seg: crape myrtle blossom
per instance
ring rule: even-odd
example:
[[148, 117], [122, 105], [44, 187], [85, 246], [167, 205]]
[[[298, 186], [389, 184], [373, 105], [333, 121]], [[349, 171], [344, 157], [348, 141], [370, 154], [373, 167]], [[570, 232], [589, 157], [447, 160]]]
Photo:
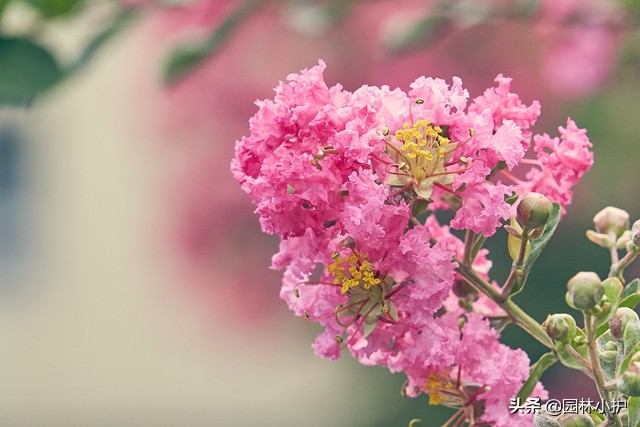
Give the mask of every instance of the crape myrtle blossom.
[[[273, 100], [257, 101], [259, 109], [250, 121], [250, 135], [238, 141], [231, 171], [256, 205], [263, 231], [281, 236], [280, 252], [273, 258], [273, 268], [285, 270], [281, 296], [298, 317], [321, 324], [325, 328], [312, 345], [318, 355], [336, 360], [345, 348], [363, 364], [384, 366], [407, 375], [406, 394], [429, 393], [431, 403], [459, 408], [456, 416], [497, 426], [530, 425], [530, 418], [508, 413], [508, 403], [528, 376], [529, 361], [525, 353], [499, 344], [497, 332], [491, 328], [488, 320], [505, 314], [487, 298], [470, 295], [455, 268], [465, 251], [464, 243], [449, 230], [466, 230], [488, 238], [510, 217], [513, 192], [535, 189], [564, 206], [570, 199], [558, 191], [567, 192], [591, 164], [587, 136], [570, 121], [559, 140], [545, 136], [533, 136], [536, 159], [524, 159], [532, 140], [531, 129], [541, 111], [537, 101], [528, 106], [510, 91], [510, 79], [498, 75], [497, 87], [472, 100], [458, 77], [450, 85], [441, 79], [419, 77], [406, 93], [399, 89], [364, 86], [352, 93], [337, 85], [329, 88], [323, 80], [324, 62], [288, 77], [288, 83], [279, 83]], [[491, 266], [486, 250], [479, 250], [471, 266], [486, 281]], [[449, 226], [439, 224], [433, 213], [439, 209], [456, 212]], [[512, 171], [520, 164], [533, 167], [525, 180], [515, 177]], [[537, 388], [538, 396], [544, 397], [543, 389]], [[554, 170], [561, 164], [564, 172]]]

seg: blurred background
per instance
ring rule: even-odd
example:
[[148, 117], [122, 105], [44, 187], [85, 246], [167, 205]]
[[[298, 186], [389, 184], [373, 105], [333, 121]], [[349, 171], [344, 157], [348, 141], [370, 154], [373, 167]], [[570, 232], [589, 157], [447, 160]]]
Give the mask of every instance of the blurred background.
[[[273, 87], [290, 73], [313, 66], [321, 58], [327, 62], [326, 81], [353, 90], [364, 84], [404, 88], [418, 76], [461, 77], [472, 98], [482, 93], [499, 73], [514, 77], [512, 88], [528, 104], [536, 98], [542, 102], [542, 115], [534, 130], [554, 135], [569, 115], [590, 133], [596, 164], [575, 190], [574, 201], [525, 289], [515, 300], [542, 322], [548, 313], [571, 311], [564, 303], [565, 283], [578, 270], [608, 271], [608, 255], [583, 237], [595, 213], [608, 204], [629, 210], [633, 220], [640, 218], [640, 103], [639, 5], [631, 0], [494, 0], [472, 1], [346, 0], [215, 0], [181, 1], [0, 0], [0, 426], [327, 426], [406, 426], [412, 418], [422, 418], [426, 425], [437, 425], [452, 412], [429, 406], [427, 398], [401, 398], [402, 377], [382, 369], [360, 366], [346, 355], [339, 363], [318, 359], [309, 347], [320, 327], [297, 320], [278, 297], [280, 273], [268, 269], [278, 239], [261, 233], [252, 205], [231, 176], [229, 166], [235, 141], [248, 133], [248, 120], [256, 111], [254, 100], [273, 97]], [[557, 366], [542, 377], [552, 397], [596, 397], [587, 378]], [[503, 282], [510, 266], [504, 234], [492, 240], [493, 278]], [[535, 361], [544, 350], [510, 325], [502, 340], [513, 347], [523, 347]], [[640, 270], [635, 264], [626, 277], [638, 277]]]

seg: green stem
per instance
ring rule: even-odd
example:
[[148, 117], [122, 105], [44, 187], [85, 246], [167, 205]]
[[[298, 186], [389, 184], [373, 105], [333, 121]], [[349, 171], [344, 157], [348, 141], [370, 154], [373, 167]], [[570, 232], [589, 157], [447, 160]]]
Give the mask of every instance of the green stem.
[[533, 337], [545, 346], [555, 351], [553, 343], [539, 323], [525, 312], [517, 305], [512, 301], [503, 299], [501, 293], [497, 290], [489, 283], [478, 275], [471, 267], [465, 265], [456, 259], [458, 263], [457, 272], [461, 274], [469, 284], [479, 291], [483, 293], [502, 308], [513, 321]]
[[597, 351], [595, 320], [590, 313], [584, 313], [585, 327], [585, 332], [587, 337], [588, 343], [589, 356], [591, 361], [593, 375], [599, 394], [605, 403], [605, 411], [607, 415], [614, 423], [617, 427], [622, 427], [622, 424], [618, 414], [611, 412], [612, 402], [610, 393], [606, 388], [606, 384]]
[[504, 285], [502, 291], [501, 298], [505, 300], [509, 297], [517, 279], [522, 276], [525, 256], [526, 254], [527, 244], [529, 240], [527, 227], [526, 226], [523, 228], [522, 235], [521, 244], [517, 260], [516, 260]]
[[611, 261], [611, 265], [616, 265], [619, 261], [619, 256], [616, 244], [617, 239], [615, 233], [609, 233], [608, 237], [611, 242], [611, 245], [609, 246], [610, 252]]
[[633, 262], [640, 253], [640, 252], [632, 252], [627, 253], [624, 257], [617, 262], [612, 265], [609, 273], [608, 277], [617, 277], [621, 276], [625, 268]]
[[475, 236], [474, 232], [470, 230], [466, 230], [465, 237], [465, 243], [463, 257], [463, 262], [467, 265], [471, 265], [471, 254], [474, 244], [474, 240]]

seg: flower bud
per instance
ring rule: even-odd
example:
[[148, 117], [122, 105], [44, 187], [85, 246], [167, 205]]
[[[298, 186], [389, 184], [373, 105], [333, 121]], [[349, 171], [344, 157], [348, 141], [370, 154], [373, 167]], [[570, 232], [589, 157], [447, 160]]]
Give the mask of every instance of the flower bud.
[[574, 413], [576, 414], [567, 413], [560, 416], [557, 421], [561, 427], [594, 427], [595, 425], [594, 421], [587, 414], [583, 413]]
[[620, 236], [629, 226], [629, 214], [625, 211], [621, 209], [609, 206], [605, 208], [596, 214], [593, 219], [596, 231], [600, 233], [608, 234], [611, 233], [615, 234], [616, 238]]
[[566, 295], [567, 303], [573, 308], [583, 311], [587, 311], [593, 309], [602, 298], [604, 290], [599, 276], [593, 272], [579, 272], [568, 281], [567, 285], [568, 291]]
[[550, 415], [546, 413], [534, 412], [534, 427], [561, 427], [557, 421], [555, 416]]
[[517, 206], [517, 218], [519, 223], [523, 226], [533, 229], [541, 228], [546, 224], [550, 217], [552, 212], [553, 206], [549, 199], [543, 195], [538, 193], [528, 193]]
[[616, 239], [615, 245], [617, 249], [625, 249], [627, 244], [631, 241], [632, 234], [631, 230], [625, 230], [617, 240]]
[[635, 246], [640, 247], [640, 220], [636, 220], [638, 221], [635, 221], [631, 229], [631, 240]]
[[[628, 368], [622, 375], [619, 379], [617, 384], [618, 390], [626, 395], [631, 396], [640, 396], [640, 363], [636, 360], [631, 362]], [[632, 358], [637, 360], [638, 353]]]
[[569, 343], [575, 336], [577, 332], [577, 327], [574, 318], [568, 314], [560, 313], [562, 314], [554, 314], [549, 316], [545, 322], [545, 328], [548, 336], [553, 340], [565, 343]]
[[611, 336], [618, 341], [622, 340], [624, 331], [629, 321], [634, 320], [638, 320], [639, 318], [638, 314], [633, 310], [627, 307], [620, 307], [616, 312], [610, 320], [609, 323], [609, 327]]
[[640, 342], [640, 321], [632, 318], [632, 319], [628, 321], [623, 331], [623, 336], [622, 340], [626, 351], [627, 352]]
[[640, 220], [634, 222], [631, 228], [631, 236], [627, 244], [627, 252], [637, 253], [640, 252]]

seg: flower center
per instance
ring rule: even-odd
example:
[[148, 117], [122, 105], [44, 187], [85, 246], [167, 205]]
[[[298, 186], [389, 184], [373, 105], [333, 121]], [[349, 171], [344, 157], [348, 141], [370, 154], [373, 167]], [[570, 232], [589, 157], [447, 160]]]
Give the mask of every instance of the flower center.
[[439, 126], [433, 126], [429, 120], [419, 120], [413, 124], [404, 123], [403, 128], [395, 132], [394, 138], [395, 142], [388, 141], [389, 153], [396, 162], [397, 172], [392, 172], [387, 182], [388, 185], [406, 188], [413, 187], [415, 192], [424, 199], [429, 199], [433, 190], [434, 185], [447, 185], [453, 183], [453, 176], [457, 171], [451, 172], [446, 169], [454, 151], [458, 144], [451, 142], [449, 138], [444, 135], [445, 131]]
[[342, 285], [341, 293], [346, 294], [350, 289], [359, 287], [367, 290], [381, 283], [381, 279], [378, 278], [373, 266], [366, 256], [355, 249], [352, 255], [345, 258], [336, 252], [333, 257], [333, 263], [328, 266], [328, 271], [334, 278], [333, 283]]
[[457, 395], [454, 384], [452, 382], [448, 377], [441, 375], [435, 372], [431, 372], [424, 387], [425, 391], [429, 394], [429, 405], [451, 404], [451, 401], [456, 401], [459, 399], [451, 398]]
[[411, 126], [408, 122], [403, 125], [403, 129], [396, 131], [395, 136], [395, 140], [403, 144], [400, 149], [405, 156], [407, 161], [407, 168], [413, 178], [419, 181], [435, 173], [441, 173], [445, 171], [444, 163], [447, 156], [455, 147], [448, 138], [442, 135], [443, 131], [440, 126], [432, 126], [429, 120], [419, 120]]

